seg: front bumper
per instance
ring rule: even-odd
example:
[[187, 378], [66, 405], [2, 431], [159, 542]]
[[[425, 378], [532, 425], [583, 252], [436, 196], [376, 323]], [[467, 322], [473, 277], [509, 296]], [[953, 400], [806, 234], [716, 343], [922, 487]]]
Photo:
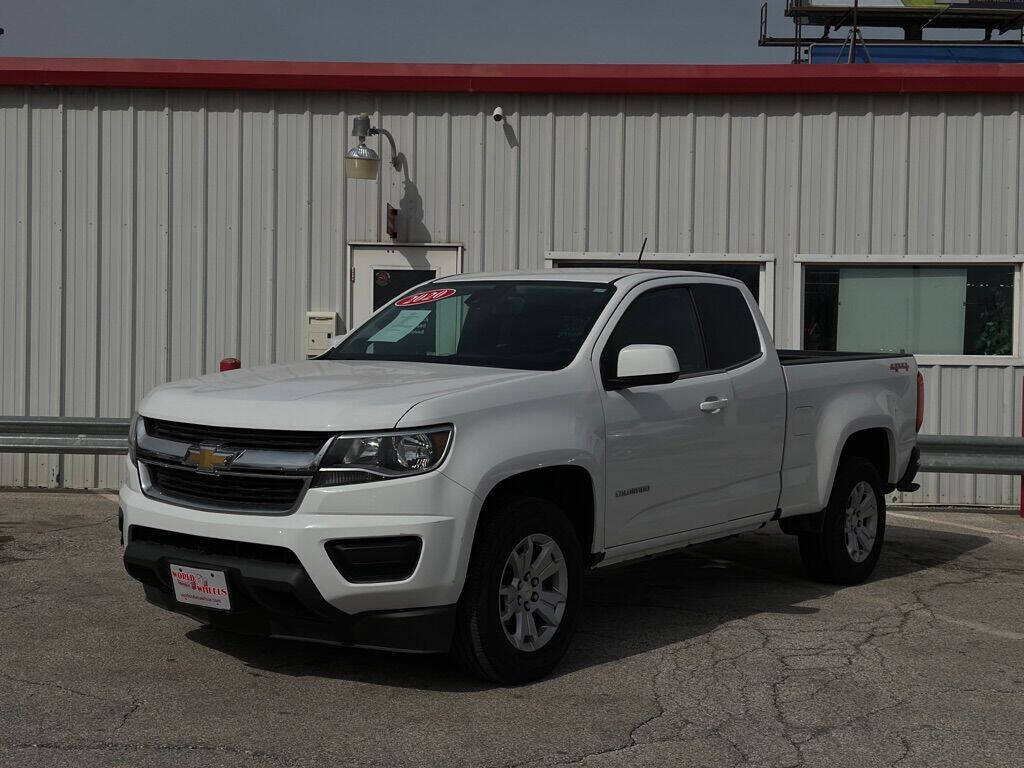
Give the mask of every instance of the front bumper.
[[[147, 601], [162, 608], [190, 616], [208, 624], [251, 634], [326, 642], [349, 646], [418, 652], [443, 652], [449, 648], [454, 624], [455, 605], [388, 611], [373, 611], [351, 614], [338, 610], [324, 599], [297, 559], [248, 557], [205, 551], [192, 547], [136, 539], [129, 542], [124, 554], [124, 564], [129, 574], [143, 583]], [[230, 591], [232, 608], [228, 611], [181, 603], [176, 601], [168, 570], [172, 564], [223, 571]]]
[[[139, 487], [135, 467], [128, 465], [129, 480], [121, 489], [120, 502], [124, 517], [125, 565], [131, 575], [144, 583], [149, 602], [213, 623], [261, 634], [306, 638], [350, 645], [420, 651], [444, 650], [450, 637], [451, 623], [465, 576], [479, 503], [475, 496], [440, 472], [381, 483], [309, 490], [295, 513], [279, 517], [203, 511], [169, 504], [145, 496]], [[422, 540], [422, 551], [412, 575], [398, 582], [350, 583], [341, 576], [325, 549], [325, 543], [334, 539], [415, 536]], [[232, 596], [232, 611], [226, 612], [180, 604], [174, 600], [168, 568], [168, 563], [225, 570]], [[279, 548], [294, 555], [294, 562], [272, 562], [263, 559], [177, 547], [170, 544], [133, 540], [132, 526], [216, 540]], [[234, 595], [240, 595], [237, 610]]]

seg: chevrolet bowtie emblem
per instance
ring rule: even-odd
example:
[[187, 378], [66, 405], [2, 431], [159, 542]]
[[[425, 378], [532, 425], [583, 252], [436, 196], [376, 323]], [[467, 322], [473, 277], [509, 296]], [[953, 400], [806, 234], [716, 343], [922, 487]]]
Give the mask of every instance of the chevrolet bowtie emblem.
[[215, 474], [218, 468], [227, 468], [240, 452], [223, 451], [213, 446], [191, 446], [186, 453], [183, 463], [190, 466], [196, 467], [198, 471]]

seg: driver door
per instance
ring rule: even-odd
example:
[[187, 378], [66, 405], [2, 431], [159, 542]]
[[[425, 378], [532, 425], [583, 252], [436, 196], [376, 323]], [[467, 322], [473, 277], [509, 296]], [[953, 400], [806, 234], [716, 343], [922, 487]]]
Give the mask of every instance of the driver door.
[[680, 377], [672, 383], [640, 386], [603, 392], [606, 426], [606, 543], [610, 546], [629, 544], [679, 533], [715, 524], [733, 469], [731, 463], [736, 454], [731, 425], [734, 418], [727, 407], [716, 411], [700, 404], [713, 399], [733, 400], [732, 385], [727, 373], [709, 371], [706, 351], [691, 293], [685, 284], [660, 284], [656, 287], [640, 286], [607, 335], [598, 361], [603, 382], [614, 375], [619, 350], [631, 344], [662, 344], [673, 348], [680, 365]]

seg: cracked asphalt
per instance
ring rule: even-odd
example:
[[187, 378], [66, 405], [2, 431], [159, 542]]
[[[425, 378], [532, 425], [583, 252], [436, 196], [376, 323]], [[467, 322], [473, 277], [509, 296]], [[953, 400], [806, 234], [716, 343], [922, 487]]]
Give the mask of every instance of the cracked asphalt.
[[499, 766], [957, 766], [1021, 766], [1024, 760], [1024, 522], [1010, 514], [918, 509], [890, 510], [887, 546], [873, 581], [841, 590], [803, 579], [793, 540], [774, 528], [589, 577], [582, 627], [566, 661], [547, 680], [514, 689], [489, 687], [462, 676], [442, 658], [402, 656], [225, 635], [148, 605], [120, 565], [113, 497], [92, 493], [0, 492], [0, 765], [7, 766]]

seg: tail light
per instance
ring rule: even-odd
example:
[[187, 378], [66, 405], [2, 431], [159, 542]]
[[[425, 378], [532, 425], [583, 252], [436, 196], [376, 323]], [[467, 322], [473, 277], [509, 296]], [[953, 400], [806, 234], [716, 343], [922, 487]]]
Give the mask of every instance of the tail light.
[[920, 431], [924, 421], [925, 395], [925, 389], [924, 380], [921, 372], [917, 372], [917, 397], [916, 420], [916, 431]]

